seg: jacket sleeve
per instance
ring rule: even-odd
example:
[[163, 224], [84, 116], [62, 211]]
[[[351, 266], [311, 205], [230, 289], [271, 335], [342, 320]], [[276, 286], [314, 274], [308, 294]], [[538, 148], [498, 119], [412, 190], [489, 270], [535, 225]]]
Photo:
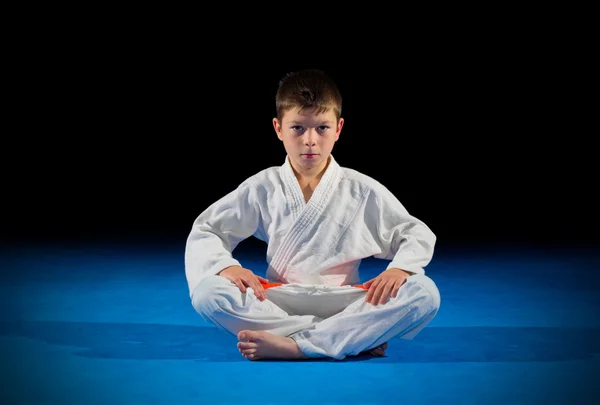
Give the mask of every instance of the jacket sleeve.
[[391, 260], [387, 268], [398, 268], [416, 274], [425, 274], [424, 269], [432, 259], [436, 240], [436, 236], [428, 226], [422, 221], [410, 214], [400, 201], [387, 189], [381, 185], [370, 198], [369, 216], [371, 224], [370, 228], [381, 252], [373, 257]]
[[256, 190], [248, 179], [234, 190], [212, 204], [196, 218], [186, 241], [185, 256], [185, 272], [191, 297], [195, 288], [202, 279], [208, 276], [217, 274], [225, 268], [234, 265], [240, 265], [239, 261], [233, 258], [232, 252], [240, 242], [254, 234], [257, 229], [260, 215], [256, 198]]

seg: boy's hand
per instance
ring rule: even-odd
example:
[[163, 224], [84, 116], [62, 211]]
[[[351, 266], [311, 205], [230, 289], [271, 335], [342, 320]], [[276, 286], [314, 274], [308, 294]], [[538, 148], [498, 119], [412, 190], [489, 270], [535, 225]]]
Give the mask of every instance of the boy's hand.
[[268, 280], [254, 274], [251, 270], [238, 266], [229, 266], [217, 274], [230, 280], [239, 288], [242, 293], [246, 293], [246, 287], [252, 288], [257, 298], [261, 301], [263, 301], [267, 298], [266, 293], [261, 283], [268, 283]]
[[391, 297], [396, 297], [398, 290], [406, 281], [409, 275], [409, 273], [397, 268], [390, 268], [381, 273], [379, 276], [364, 283], [363, 286], [369, 289], [366, 298], [366, 302], [374, 305], [383, 304]]

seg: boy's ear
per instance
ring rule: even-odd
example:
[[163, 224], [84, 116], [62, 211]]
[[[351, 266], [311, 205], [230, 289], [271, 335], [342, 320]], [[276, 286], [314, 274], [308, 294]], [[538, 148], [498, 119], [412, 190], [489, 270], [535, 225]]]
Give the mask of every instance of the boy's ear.
[[280, 123], [278, 119], [279, 118], [273, 118], [273, 123], [274, 129], [279, 139], [282, 140], [281, 127]]
[[344, 119], [342, 118], [340, 118], [337, 126], [336, 133], [336, 142], [339, 138], [339, 136], [341, 132], [342, 128], [344, 124]]

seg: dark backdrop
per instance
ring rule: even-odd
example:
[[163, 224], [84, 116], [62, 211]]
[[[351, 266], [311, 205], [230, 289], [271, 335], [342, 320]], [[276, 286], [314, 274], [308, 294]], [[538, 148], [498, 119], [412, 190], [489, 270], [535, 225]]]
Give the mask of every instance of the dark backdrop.
[[586, 137], [597, 136], [584, 124], [592, 109], [580, 95], [582, 80], [575, 74], [577, 61], [558, 56], [549, 48], [510, 48], [476, 52], [469, 48], [408, 59], [360, 59], [346, 54], [334, 63], [284, 63], [272, 58], [204, 58], [173, 51], [121, 46], [104, 49], [98, 46], [74, 53], [51, 51], [24, 68], [23, 91], [16, 102], [24, 107], [16, 137], [7, 137], [4, 151], [5, 177], [3, 241], [28, 243], [121, 241], [183, 243], [196, 216], [208, 205], [236, 187], [245, 178], [266, 167], [283, 163], [285, 153], [273, 130], [274, 98], [279, 78], [287, 72], [304, 67], [322, 68], [336, 79], [344, 96], [345, 127], [333, 154], [340, 163], [374, 177], [391, 189], [411, 212], [431, 226], [442, 246], [457, 243], [536, 245], [592, 244], [597, 241], [594, 150]]

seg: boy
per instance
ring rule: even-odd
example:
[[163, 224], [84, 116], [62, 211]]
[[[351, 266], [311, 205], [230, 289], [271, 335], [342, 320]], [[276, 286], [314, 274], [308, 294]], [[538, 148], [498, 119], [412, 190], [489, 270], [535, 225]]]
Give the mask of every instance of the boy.
[[[356, 171], [339, 166], [331, 153], [345, 123], [341, 115], [342, 99], [336, 84], [320, 70], [307, 70], [288, 74], [280, 81], [276, 96], [277, 115], [273, 120], [274, 129], [288, 154], [282, 166], [267, 168], [248, 178], [233, 191], [214, 203], [196, 218], [187, 240], [185, 256], [186, 275], [193, 307], [205, 320], [238, 337], [238, 350], [248, 360], [330, 358], [339, 360], [365, 352], [378, 356], [384, 355], [388, 340], [394, 337], [411, 339], [434, 318], [440, 305], [439, 290], [423, 269], [431, 260], [436, 237], [424, 223], [410, 215], [390, 191], [373, 179]], [[231, 255], [238, 243], [252, 235], [267, 243], [267, 280], [244, 268]], [[361, 259], [373, 256], [392, 261], [379, 276], [359, 286], [358, 270]]]

